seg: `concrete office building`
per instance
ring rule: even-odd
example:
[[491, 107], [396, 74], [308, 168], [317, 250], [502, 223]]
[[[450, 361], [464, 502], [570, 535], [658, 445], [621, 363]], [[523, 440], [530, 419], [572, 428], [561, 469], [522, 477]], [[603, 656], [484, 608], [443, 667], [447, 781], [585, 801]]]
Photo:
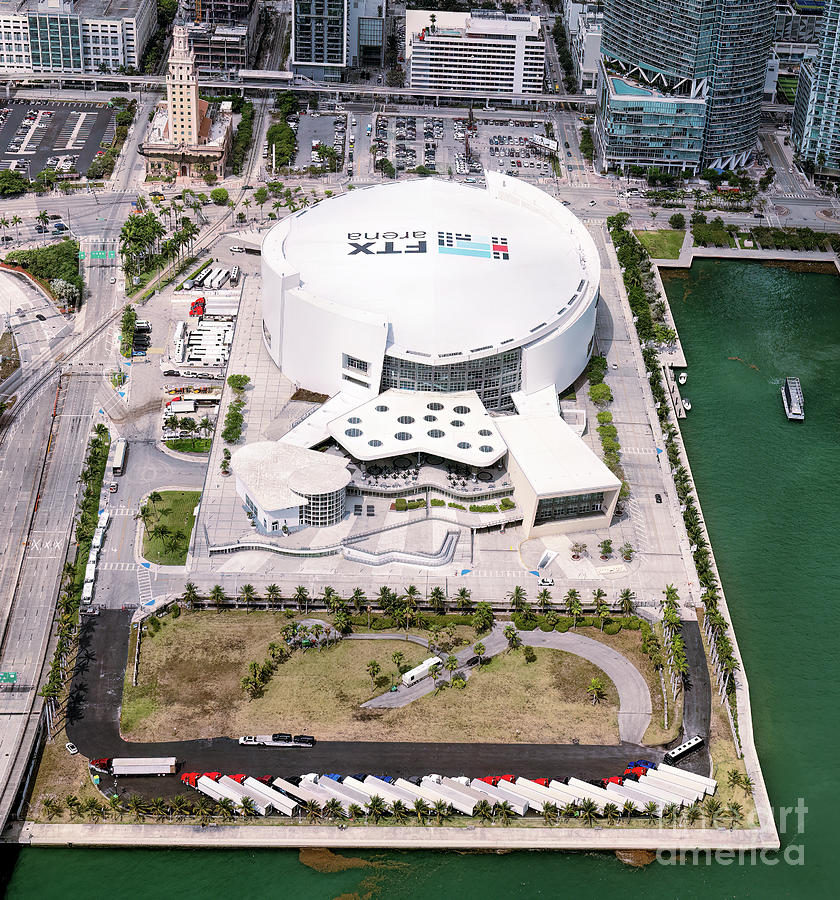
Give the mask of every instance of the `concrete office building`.
[[257, 0], [208, 0], [199, 4], [197, 0], [186, 0], [181, 7], [188, 32], [189, 43], [195, 54], [196, 67], [200, 75], [217, 75], [221, 73], [234, 73], [250, 67], [255, 50], [260, 7]]
[[571, 53], [577, 82], [580, 90], [585, 92], [596, 89], [601, 53], [601, 46], [603, 17], [601, 13], [590, 12], [579, 18], [579, 26], [577, 31], [571, 38]]
[[840, 74], [840, 0], [827, 0], [819, 34], [819, 48], [815, 59], [804, 63], [801, 69], [794, 109], [792, 129], [793, 140], [800, 157], [807, 166], [813, 166], [817, 180], [835, 180], [840, 178]]
[[[659, 0], [608, 0], [604, 8], [601, 79], [596, 144], [604, 165], [631, 163], [659, 166], [670, 171], [689, 170], [708, 167], [736, 168], [747, 163], [755, 148], [768, 59], [773, 33], [775, 0], [687, 0], [677, 5], [662, 4]], [[669, 99], [678, 104], [687, 100], [702, 102], [703, 127], [702, 140], [697, 142], [693, 119], [699, 109], [667, 108]], [[643, 101], [634, 105], [618, 99], [635, 93], [637, 89], [654, 92], [655, 108], [646, 107]], [[655, 129], [661, 132], [661, 145], [645, 149], [645, 129]], [[639, 148], [639, 159], [628, 158], [627, 147], [634, 144]], [[687, 115], [692, 121], [683, 125]]]
[[76, 73], [115, 72], [122, 68], [139, 68], [144, 49], [156, 26], [157, 13], [154, 0], [0, 0], [0, 71]]
[[[273, 360], [294, 383], [330, 398], [279, 439], [294, 448], [324, 447], [354, 473], [345, 488], [356, 496], [433, 495], [457, 504], [523, 497], [500, 507], [505, 522], [522, 521], [527, 534], [579, 528], [581, 521], [609, 524], [621, 484], [581, 439], [561, 418], [557, 394], [581, 374], [593, 350], [601, 264], [591, 235], [567, 208], [539, 189], [498, 173], [486, 172], [487, 189], [421, 179], [363, 189], [334, 198], [276, 224], [262, 240], [264, 344]], [[270, 535], [296, 516], [282, 512], [286, 485], [300, 493], [288, 471], [295, 467], [269, 442], [235, 453], [232, 463], [245, 504], [258, 519], [260, 532]], [[398, 468], [417, 467], [400, 485], [369, 483], [367, 465], [383, 460]], [[473, 481], [459, 483], [444, 471], [448, 463]]]
[[429, 10], [408, 10], [406, 14], [406, 55], [410, 87], [447, 90], [486, 91], [517, 94], [542, 92], [545, 72], [545, 48], [539, 17], [535, 16], [480, 10], [469, 13], [435, 13], [436, 21], [432, 25]]

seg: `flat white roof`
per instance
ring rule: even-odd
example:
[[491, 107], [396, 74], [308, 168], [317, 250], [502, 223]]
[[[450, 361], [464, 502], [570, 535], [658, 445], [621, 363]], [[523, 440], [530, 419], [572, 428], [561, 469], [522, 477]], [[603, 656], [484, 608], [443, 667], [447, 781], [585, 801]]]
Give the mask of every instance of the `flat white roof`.
[[497, 418], [495, 422], [512, 456], [538, 497], [618, 489], [622, 483], [560, 416], [553, 415], [518, 415]]
[[334, 455], [321, 453], [282, 442], [264, 441], [246, 445], [233, 453], [231, 459], [231, 466], [235, 474], [245, 485], [249, 492], [264, 511], [272, 511], [307, 505], [308, 502], [301, 492], [313, 495], [331, 493], [344, 487], [350, 482], [351, 475], [344, 461]]
[[487, 189], [430, 178], [404, 181], [357, 190], [322, 202], [273, 226], [262, 244], [263, 263], [284, 277], [299, 274], [301, 292], [327, 307], [335, 307], [343, 314], [388, 326], [387, 353], [422, 363], [456, 363], [474, 356], [488, 355], [529, 343], [560, 327], [568, 327], [589, 304], [600, 279], [600, 263], [594, 242], [582, 223], [555, 199], [531, 185], [499, 173], [486, 172]]
[[445, 393], [391, 389], [330, 421], [328, 427], [329, 433], [340, 445], [357, 459], [367, 461], [393, 456], [422, 452], [474, 466], [489, 466], [505, 455], [507, 447], [495, 424], [499, 421], [490, 417], [475, 391]]

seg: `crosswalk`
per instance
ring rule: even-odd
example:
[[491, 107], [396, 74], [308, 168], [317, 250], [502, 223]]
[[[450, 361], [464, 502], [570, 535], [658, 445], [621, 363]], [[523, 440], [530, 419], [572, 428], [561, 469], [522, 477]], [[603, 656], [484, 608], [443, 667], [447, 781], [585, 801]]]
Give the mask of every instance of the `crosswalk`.
[[153, 595], [149, 570], [143, 567], [137, 567], [137, 576], [139, 596], [139, 604], [143, 605], [152, 601]]
[[638, 502], [635, 498], [631, 497], [627, 503], [627, 507], [635, 530], [637, 546], [635, 550], [645, 552], [649, 550], [650, 545], [645, 516], [642, 513]]
[[131, 507], [131, 508], [118, 507], [110, 510], [112, 516], [136, 516], [139, 510], [136, 508]]
[[100, 562], [98, 565], [98, 569], [102, 571], [129, 571], [137, 568], [135, 563], [123, 562]]
[[622, 455], [628, 454], [635, 455], [656, 455], [656, 447], [622, 447], [621, 450]]

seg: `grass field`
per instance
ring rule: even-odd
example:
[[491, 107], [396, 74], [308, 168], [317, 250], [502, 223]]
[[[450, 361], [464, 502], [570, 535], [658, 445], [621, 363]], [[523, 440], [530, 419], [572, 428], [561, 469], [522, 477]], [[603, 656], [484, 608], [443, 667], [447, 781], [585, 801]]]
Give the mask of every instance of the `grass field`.
[[0, 363], [0, 383], [4, 380], [19, 368], [20, 364], [19, 356], [16, 342], [12, 333], [7, 331], [0, 334], [0, 357], [2, 357], [2, 363]]
[[180, 438], [165, 441], [166, 446], [170, 449], [182, 452], [200, 453], [205, 454], [209, 453], [212, 445], [212, 440], [209, 438]]
[[[194, 511], [202, 492], [192, 491], [167, 491], [161, 493], [162, 499], [155, 504], [149, 504], [155, 508], [156, 517], [148, 523], [143, 535], [143, 555], [148, 561], [162, 565], [185, 565], [190, 536], [195, 522]], [[158, 529], [167, 529], [159, 533]]]
[[656, 231], [637, 230], [634, 233], [653, 259], [678, 259], [686, 231], [665, 229]]
[[[500, 741], [543, 742], [618, 742], [617, 693], [611, 682], [591, 663], [568, 653], [539, 649], [535, 663], [526, 664], [521, 650], [495, 658], [474, 675], [463, 690], [451, 687], [395, 710], [362, 710], [360, 704], [386, 689], [399, 676], [391, 657], [395, 650], [405, 654], [404, 667], [415, 665], [429, 655], [424, 648], [406, 641], [344, 641], [328, 649], [298, 651], [274, 673], [263, 697], [249, 702], [239, 684], [251, 660], [264, 660], [269, 641], [279, 641], [281, 627], [289, 621], [281, 612], [184, 612], [176, 621], [165, 617], [159, 634], [142, 638], [138, 688], [126, 686], [121, 716], [122, 733], [131, 740], [192, 739], [280, 730], [312, 733], [320, 740], [377, 740], [493, 742]], [[596, 673], [603, 678], [608, 692], [604, 701], [592, 707], [585, 687]], [[366, 671], [368, 661], [377, 660], [382, 670], [376, 689]]]

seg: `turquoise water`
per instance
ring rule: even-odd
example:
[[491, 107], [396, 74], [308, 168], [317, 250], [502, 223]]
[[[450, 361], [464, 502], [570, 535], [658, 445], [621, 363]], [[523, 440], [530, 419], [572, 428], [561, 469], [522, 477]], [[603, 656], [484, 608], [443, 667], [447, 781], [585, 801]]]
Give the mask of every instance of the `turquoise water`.
[[[751, 686], [757, 742], [773, 806], [795, 806], [801, 796], [808, 808], [801, 835], [791, 815], [782, 841], [792, 866], [778, 855], [776, 865], [729, 862], [632, 870], [610, 855], [529, 853], [477, 856], [452, 853], [348, 853], [367, 867], [326, 875], [303, 865], [293, 851], [230, 852], [184, 851], [22, 850], [17, 857], [8, 888], [9, 898], [37, 898], [162, 897], [205, 898], [233, 889], [243, 896], [282, 892], [294, 897], [329, 898], [348, 895], [426, 900], [443, 892], [463, 900], [625, 892], [660, 897], [816, 897], [829, 895], [838, 797], [835, 760], [838, 737], [838, 640], [835, 630], [840, 565], [837, 545], [838, 381], [840, 377], [840, 278], [743, 263], [700, 261], [687, 273], [672, 274], [665, 282], [689, 362], [689, 378], [684, 392], [694, 403], [684, 433]], [[778, 390], [785, 375], [799, 375], [806, 399], [806, 423], [787, 423]], [[0, 856], [0, 873], [11, 871], [13, 859]]]

